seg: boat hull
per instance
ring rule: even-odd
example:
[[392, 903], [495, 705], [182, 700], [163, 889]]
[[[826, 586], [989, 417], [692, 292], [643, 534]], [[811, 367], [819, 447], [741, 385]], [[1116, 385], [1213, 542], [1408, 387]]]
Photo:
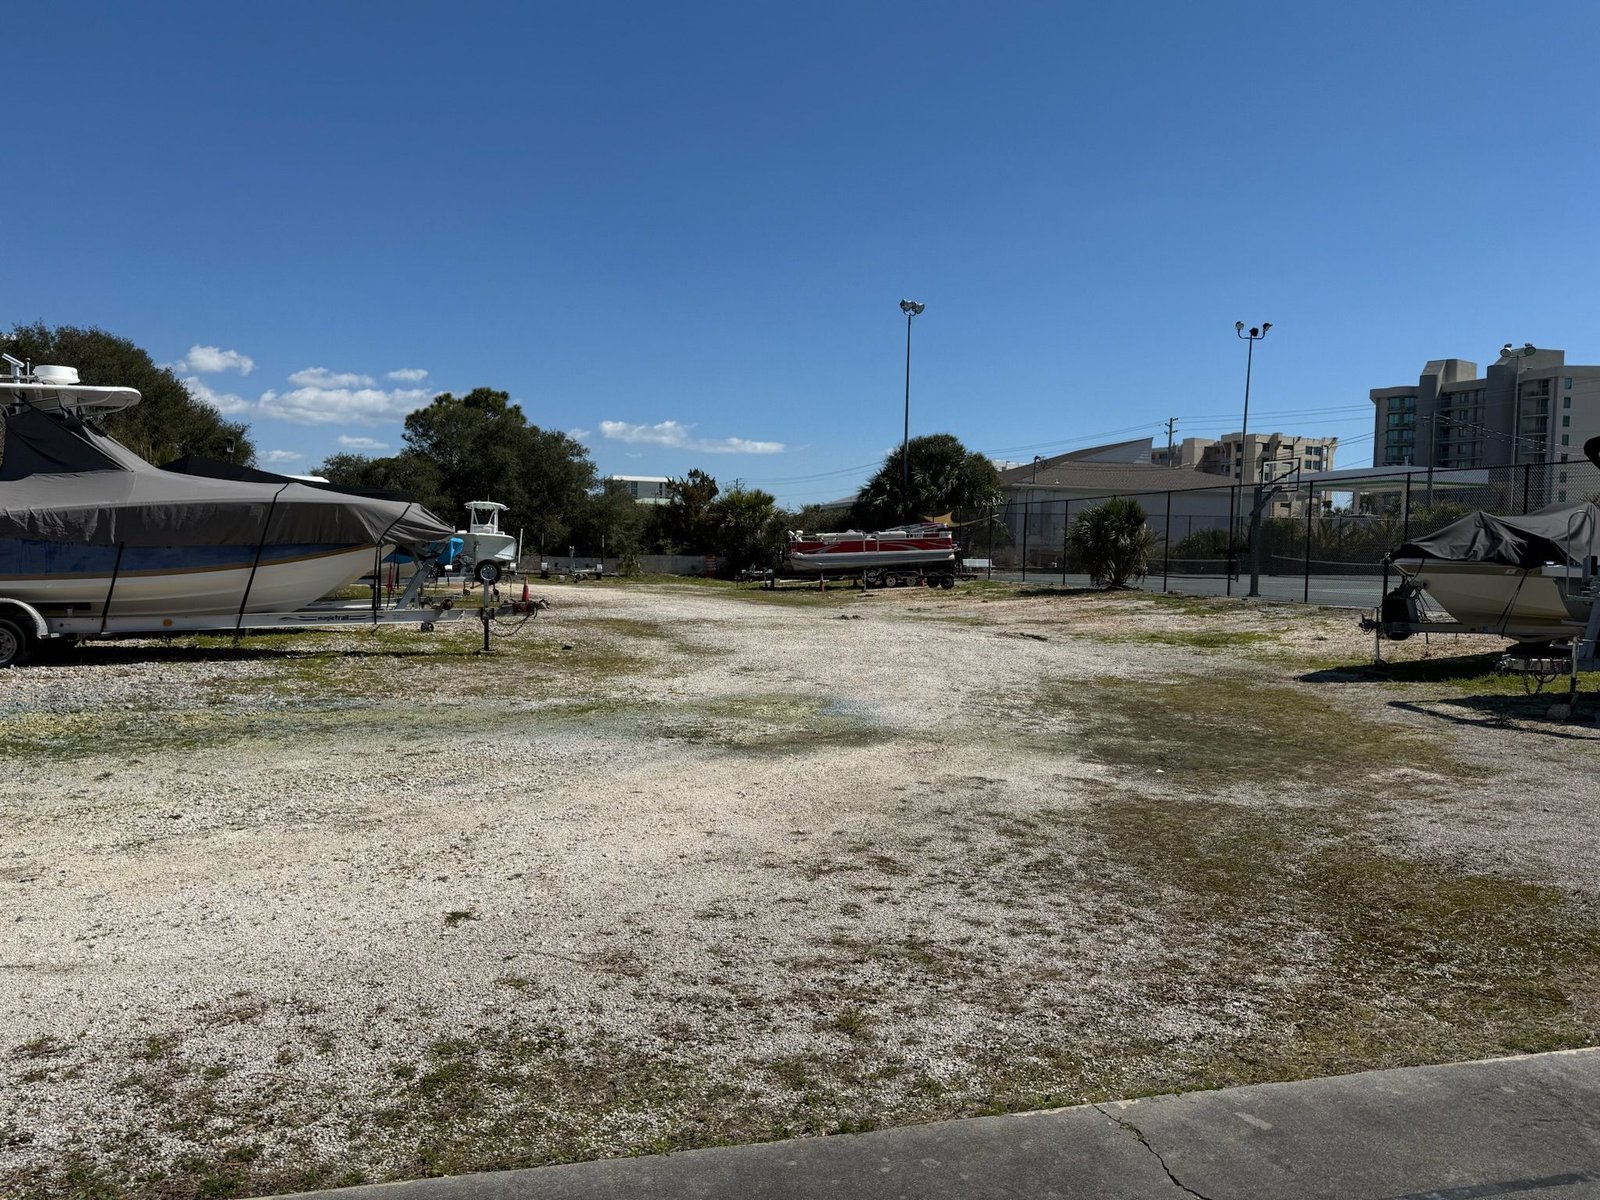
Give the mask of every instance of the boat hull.
[[373, 546], [267, 546], [257, 563], [255, 546], [126, 548], [119, 563], [116, 548], [5, 540], [0, 540], [0, 593], [53, 614], [104, 615], [109, 595], [109, 612], [120, 617], [170, 618], [279, 611], [303, 607], [373, 570]]
[[886, 531], [874, 534], [848, 533], [817, 535], [812, 537], [794, 536], [789, 543], [787, 561], [791, 571], [825, 574], [916, 568], [931, 571], [949, 571], [955, 569], [959, 551], [953, 537], [935, 525], [923, 529]]
[[1570, 593], [1576, 591], [1575, 581], [1568, 569], [1552, 565], [1532, 570], [1492, 563], [1413, 559], [1394, 562], [1401, 574], [1420, 583], [1429, 597], [1457, 621], [1475, 631], [1498, 634], [1525, 642], [1571, 637], [1574, 623], [1587, 617], [1587, 602]]
[[936, 549], [834, 550], [812, 552], [790, 551], [789, 564], [794, 570], [816, 572], [875, 570], [889, 568], [920, 567], [930, 568], [955, 566], [956, 552], [949, 548]]

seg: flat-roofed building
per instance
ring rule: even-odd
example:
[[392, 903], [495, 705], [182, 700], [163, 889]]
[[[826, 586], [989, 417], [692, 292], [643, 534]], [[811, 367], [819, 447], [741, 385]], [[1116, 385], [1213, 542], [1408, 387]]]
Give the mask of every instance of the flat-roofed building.
[[630, 495], [639, 503], [655, 505], [668, 503], [671, 498], [669, 477], [658, 476], [611, 475], [604, 478], [604, 482], [616, 481], [625, 485]]
[[1582, 446], [1587, 439], [1600, 435], [1600, 366], [1565, 364], [1565, 351], [1525, 345], [1507, 345], [1479, 377], [1476, 363], [1458, 359], [1428, 360], [1416, 384], [1370, 389], [1369, 396], [1374, 405], [1374, 466], [1411, 465], [1438, 469], [1528, 467], [1540, 504], [1579, 498], [1566, 487], [1567, 462], [1583, 463]]

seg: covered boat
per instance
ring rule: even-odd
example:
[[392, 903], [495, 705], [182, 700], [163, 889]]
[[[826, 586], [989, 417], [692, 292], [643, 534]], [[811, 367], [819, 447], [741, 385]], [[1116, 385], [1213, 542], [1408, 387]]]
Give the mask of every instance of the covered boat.
[[1600, 509], [1588, 501], [1555, 505], [1527, 515], [1503, 516], [1478, 511], [1403, 545], [1390, 556], [1391, 563], [1413, 584], [1422, 588], [1459, 623], [1477, 632], [1498, 634], [1521, 641], [1537, 642], [1570, 637], [1574, 623], [1586, 620], [1592, 604], [1589, 587], [1600, 552]]
[[139, 401], [134, 389], [82, 386], [73, 368], [40, 366], [31, 372], [12, 359], [12, 375], [0, 380], [5, 429], [0, 470], [0, 596], [25, 602], [44, 614], [168, 618], [271, 612], [302, 607], [369, 572], [388, 547], [409, 546], [417, 552], [450, 536], [451, 526], [414, 502], [353, 495], [255, 471], [244, 479], [185, 474], [156, 468], [110, 437], [95, 418]]

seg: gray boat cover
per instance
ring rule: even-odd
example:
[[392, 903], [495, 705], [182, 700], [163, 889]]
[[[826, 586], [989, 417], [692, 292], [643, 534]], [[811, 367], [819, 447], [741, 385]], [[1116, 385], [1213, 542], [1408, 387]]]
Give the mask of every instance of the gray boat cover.
[[1556, 505], [1522, 516], [1500, 516], [1478, 511], [1400, 547], [1391, 557], [1397, 559], [1422, 557], [1448, 561], [1496, 563], [1528, 570], [1549, 562], [1564, 564], [1600, 554], [1600, 508], [1586, 501]]
[[450, 537], [454, 528], [418, 504], [329, 492], [291, 481], [265, 482], [214, 479], [167, 472], [152, 466], [87, 422], [20, 407], [5, 412], [4, 458], [0, 458], [0, 538], [22, 538], [83, 544], [143, 546], [269, 544], [362, 545], [430, 543]]

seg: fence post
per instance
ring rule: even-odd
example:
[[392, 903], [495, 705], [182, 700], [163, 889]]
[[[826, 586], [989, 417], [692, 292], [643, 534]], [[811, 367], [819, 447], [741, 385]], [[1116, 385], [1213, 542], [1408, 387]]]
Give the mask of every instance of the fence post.
[[1067, 584], [1068, 562], [1068, 547], [1070, 523], [1070, 499], [1063, 499], [1063, 533], [1061, 555], [1062, 587], [1065, 588]]
[[1168, 592], [1168, 578], [1170, 562], [1171, 538], [1171, 515], [1172, 493], [1169, 489], [1166, 494], [1166, 512], [1164, 526], [1163, 578], [1163, 593]]
[[1405, 487], [1402, 500], [1402, 543], [1409, 540], [1410, 507], [1411, 493], [1412, 473], [1407, 471], [1405, 477]]
[[989, 544], [987, 548], [989, 552], [983, 558], [990, 564], [984, 568], [983, 577], [988, 580], [994, 580], [994, 531], [995, 523], [1000, 520], [1001, 507], [997, 504], [990, 504], [989, 509]]
[[1525, 464], [1524, 475], [1524, 482], [1522, 504], [1522, 511], [1525, 516], [1529, 510], [1529, 500], [1532, 464], [1531, 460], [1529, 463]]
[[1230, 502], [1228, 536], [1228, 557], [1225, 576], [1225, 595], [1231, 597], [1233, 577], [1236, 563], [1235, 539], [1237, 527], [1236, 518], [1240, 490], [1238, 485], [1232, 485], [1230, 489]]
[[1315, 485], [1312, 481], [1308, 486], [1304, 589], [1303, 602], [1309, 604], [1309, 583], [1312, 565], [1313, 524], [1315, 513]]
[[1023, 509], [1023, 535], [1021, 559], [1021, 581], [1025, 583], [1027, 579], [1027, 565], [1029, 533], [1029, 526], [1031, 522], [1031, 502], [1024, 502]]

